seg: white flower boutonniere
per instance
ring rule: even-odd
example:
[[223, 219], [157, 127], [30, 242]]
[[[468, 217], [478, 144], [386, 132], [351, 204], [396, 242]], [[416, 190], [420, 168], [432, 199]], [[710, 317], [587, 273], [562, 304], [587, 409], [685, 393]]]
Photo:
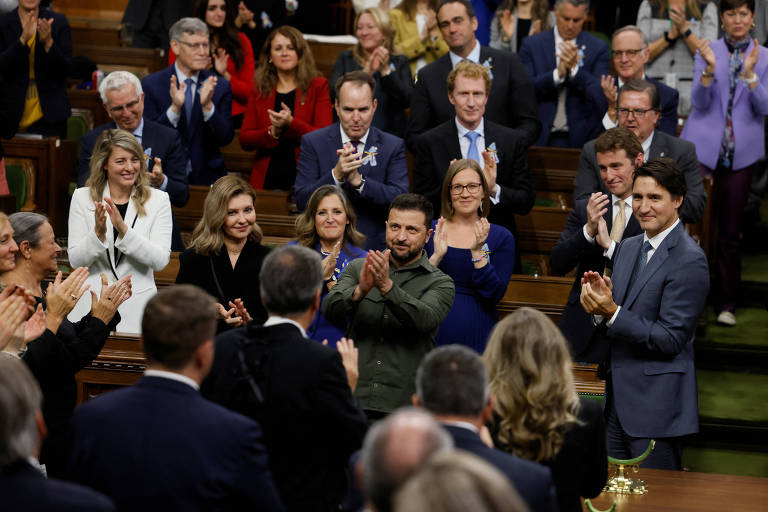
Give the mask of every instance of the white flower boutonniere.
[[495, 142], [492, 142], [486, 149], [486, 151], [492, 155], [496, 164], [500, 162], [497, 149]]
[[489, 75], [492, 81], [493, 77], [492, 68], [493, 68], [492, 61], [492, 57], [487, 58], [482, 64], [482, 66], [486, 67], [488, 70]]

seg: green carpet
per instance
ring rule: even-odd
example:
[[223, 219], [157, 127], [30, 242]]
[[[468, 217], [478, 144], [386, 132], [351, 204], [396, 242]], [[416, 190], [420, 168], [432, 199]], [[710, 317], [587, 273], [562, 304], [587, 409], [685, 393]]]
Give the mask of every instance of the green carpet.
[[710, 311], [705, 337], [696, 340], [696, 342], [719, 345], [720, 344], [732, 346], [738, 345], [754, 347], [768, 347], [768, 312], [764, 307], [740, 308], [736, 310], [737, 325], [733, 327], [720, 326], [716, 322], [716, 316]]
[[746, 253], [742, 254], [742, 281], [748, 281], [760, 283], [768, 283], [768, 261], [765, 254], [760, 252], [755, 253]]
[[686, 446], [683, 451], [683, 466], [695, 472], [700, 472], [762, 477], [768, 477], [768, 453], [742, 451]]
[[699, 398], [699, 414], [703, 417], [723, 419], [731, 419], [743, 421], [768, 422], [768, 375], [753, 374], [741, 372], [734, 372], [697, 370]]

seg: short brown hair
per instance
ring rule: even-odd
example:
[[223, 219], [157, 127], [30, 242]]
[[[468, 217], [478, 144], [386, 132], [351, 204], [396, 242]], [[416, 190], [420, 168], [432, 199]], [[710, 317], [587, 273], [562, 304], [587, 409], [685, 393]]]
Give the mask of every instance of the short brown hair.
[[142, 337], [147, 360], [160, 364], [172, 370], [178, 370], [186, 367], [196, 349], [205, 342], [214, 338], [217, 326], [216, 301], [208, 294], [197, 286], [183, 284], [165, 288], [152, 297], [146, 305], [142, 320]]
[[441, 216], [447, 219], [453, 218], [454, 210], [451, 201], [451, 189], [452, 181], [456, 174], [464, 170], [471, 169], [477, 173], [482, 185], [483, 195], [480, 216], [487, 217], [490, 211], [489, 187], [478, 162], [473, 159], [459, 159], [450, 164], [445, 176], [443, 183], [441, 195]]
[[448, 93], [452, 94], [455, 88], [456, 77], [460, 74], [466, 78], [475, 79], [483, 79], [485, 83], [485, 89], [486, 95], [490, 94], [491, 84], [491, 78], [487, 67], [470, 61], [462, 61], [455, 66], [448, 75], [446, 81]]
[[644, 153], [641, 143], [635, 134], [628, 128], [619, 126], [608, 130], [602, 133], [595, 141], [595, 153], [614, 152], [623, 149], [630, 160], [634, 160], [637, 155]]
[[376, 90], [376, 83], [374, 78], [369, 74], [361, 70], [356, 70], [344, 74], [338, 78], [334, 86], [336, 102], [340, 97], [340, 91], [343, 85], [349, 82], [357, 84], [358, 86], [367, 85], [371, 88], [371, 97], [374, 98]]

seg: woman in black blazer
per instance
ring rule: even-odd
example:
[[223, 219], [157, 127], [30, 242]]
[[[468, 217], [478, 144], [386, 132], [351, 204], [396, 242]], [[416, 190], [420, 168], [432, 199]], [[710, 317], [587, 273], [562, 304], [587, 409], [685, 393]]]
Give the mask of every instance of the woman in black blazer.
[[259, 274], [263, 260], [269, 249], [261, 245], [262, 232], [256, 221], [255, 206], [256, 194], [249, 184], [240, 177], [229, 175], [220, 178], [214, 183], [204, 202], [203, 215], [193, 232], [191, 246], [179, 256], [180, 267], [176, 280], [177, 284], [187, 283], [199, 286], [218, 300], [217, 308], [219, 319], [219, 331], [239, 326], [251, 320], [262, 323], [266, 320], [267, 314], [261, 302]]
[[335, 102], [335, 83], [345, 73], [358, 70], [362, 70], [372, 75], [376, 82], [375, 98], [378, 104], [371, 124], [377, 128], [400, 137], [404, 137], [407, 120], [405, 111], [410, 105], [413, 83], [408, 58], [403, 55], [395, 55], [394, 40], [394, 31], [387, 13], [377, 8], [368, 8], [357, 14], [355, 21], [355, 35], [359, 41], [355, 47], [340, 52], [330, 78], [331, 100]]
[[497, 324], [490, 336], [483, 358], [489, 371], [490, 389], [496, 399], [491, 429], [495, 444], [500, 448], [521, 457], [536, 461], [551, 468], [560, 512], [582, 511], [580, 497], [591, 498], [600, 494], [607, 479], [607, 459], [605, 426], [601, 404], [576, 395], [572, 372], [572, 363], [566, 340], [556, 325], [541, 312], [530, 308], [520, 308]]

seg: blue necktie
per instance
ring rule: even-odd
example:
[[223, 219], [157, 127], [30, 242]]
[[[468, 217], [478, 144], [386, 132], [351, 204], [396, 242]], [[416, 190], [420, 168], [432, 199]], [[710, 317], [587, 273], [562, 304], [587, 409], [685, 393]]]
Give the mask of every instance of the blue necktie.
[[631, 291], [634, 284], [636, 280], [642, 273], [647, 264], [647, 256], [649, 251], [652, 247], [649, 241], [645, 241], [642, 246], [640, 255], [635, 266], [634, 270], [629, 283], [628, 291]]
[[480, 135], [479, 133], [472, 131], [468, 131], [464, 136], [470, 141], [470, 145], [467, 154], [467, 159], [473, 159], [479, 163], [482, 168], [482, 164], [480, 160], [480, 156], [478, 152], [476, 141]]
[[185, 100], [184, 104], [186, 116], [187, 124], [189, 124], [192, 115], [192, 111], [194, 103], [194, 97], [193, 88], [194, 80], [191, 78], [187, 78], [185, 81], [186, 85], [185, 96]]

